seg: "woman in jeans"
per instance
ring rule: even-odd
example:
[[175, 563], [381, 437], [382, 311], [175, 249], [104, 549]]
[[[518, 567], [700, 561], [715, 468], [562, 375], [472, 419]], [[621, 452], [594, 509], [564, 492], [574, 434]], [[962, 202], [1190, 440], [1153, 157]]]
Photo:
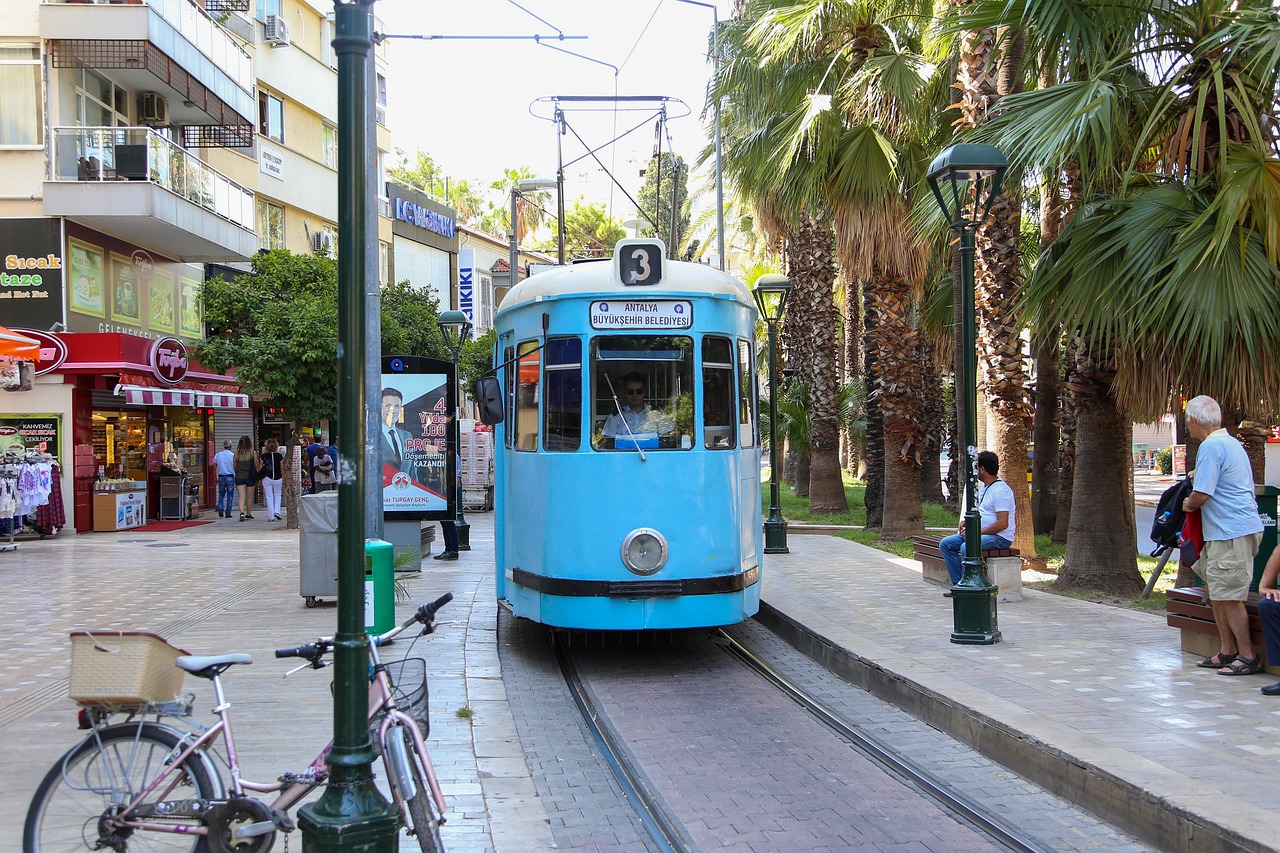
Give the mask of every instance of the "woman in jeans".
[[267, 441], [260, 462], [260, 466], [265, 502], [269, 520], [279, 520], [280, 514], [283, 473], [283, 454], [278, 451], [278, 442], [274, 438]]
[[251, 513], [253, 494], [257, 479], [257, 471], [260, 465], [253, 452], [251, 439], [247, 435], [240, 438], [233, 460], [234, 478], [236, 487], [239, 511], [239, 520], [243, 521], [247, 518], [253, 518]]

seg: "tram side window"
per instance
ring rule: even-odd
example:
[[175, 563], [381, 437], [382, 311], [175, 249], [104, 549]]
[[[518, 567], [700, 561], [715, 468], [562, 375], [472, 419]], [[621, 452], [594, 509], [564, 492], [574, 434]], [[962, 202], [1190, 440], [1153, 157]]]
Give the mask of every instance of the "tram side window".
[[514, 425], [515, 378], [514, 347], [507, 346], [504, 351], [502, 360], [504, 375], [503, 386], [505, 390], [504, 397], [504, 405], [505, 411], [503, 431], [505, 435], [505, 444], [507, 448], [511, 448], [513, 443]]
[[540, 355], [536, 341], [521, 342], [518, 348], [520, 355], [516, 363], [515, 404], [515, 417], [514, 422], [515, 444], [516, 450], [531, 451], [537, 450], [538, 428], [539, 386], [539, 371]]
[[734, 413], [735, 405], [734, 363], [732, 340], [725, 338], [708, 336], [703, 338], [703, 386], [704, 446], [709, 449], [732, 449], [735, 445]]
[[581, 340], [577, 338], [550, 339], [546, 346], [544, 421], [544, 448], [548, 451], [577, 451], [581, 441], [582, 403]]
[[738, 344], [738, 364], [740, 384], [739, 409], [739, 438], [741, 446], [745, 448], [756, 446], [756, 434], [755, 413], [758, 409], [757, 392], [757, 385], [754, 379], [752, 344], [748, 341], [739, 339]]
[[691, 449], [693, 445], [695, 401], [694, 397], [693, 338], [686, 336], [647, 335], [607, 335], [594, 337], [591, 344], [591, 445], [597, 450]]

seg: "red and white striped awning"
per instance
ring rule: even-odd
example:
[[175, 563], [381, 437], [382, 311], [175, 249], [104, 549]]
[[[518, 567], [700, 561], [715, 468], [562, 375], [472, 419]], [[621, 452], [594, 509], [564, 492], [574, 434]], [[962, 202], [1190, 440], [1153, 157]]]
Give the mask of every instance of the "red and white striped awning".
[[115, 394], [124, 396], [127, 403], [138, 405], [176, 406], [198, 408], [226, 408], [245, 409], [249, 408], [248, 394], [212, 392], [183, 389], [169, 389], [146, 386], [121, 384], [116, 387]]

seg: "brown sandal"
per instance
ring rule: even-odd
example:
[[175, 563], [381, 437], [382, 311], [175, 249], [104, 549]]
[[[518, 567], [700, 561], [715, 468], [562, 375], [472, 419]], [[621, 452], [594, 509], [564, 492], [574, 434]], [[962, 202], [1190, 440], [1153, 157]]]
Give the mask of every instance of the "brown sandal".
[[1239, 676], [1259, 673], [1263, 670], [1259, 655], [1251, 659], [1238, 656], [1231, 664], [1218, 670], [1218, 675], [1233, 676]]

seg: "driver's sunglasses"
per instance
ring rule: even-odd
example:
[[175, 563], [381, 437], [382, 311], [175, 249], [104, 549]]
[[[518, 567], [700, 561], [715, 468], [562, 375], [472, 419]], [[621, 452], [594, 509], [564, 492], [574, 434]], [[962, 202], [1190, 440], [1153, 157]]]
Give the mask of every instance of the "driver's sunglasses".
[[644, 392], [644, 388], [627, 388], [625, 393], [629, 396], [642, 396]]

